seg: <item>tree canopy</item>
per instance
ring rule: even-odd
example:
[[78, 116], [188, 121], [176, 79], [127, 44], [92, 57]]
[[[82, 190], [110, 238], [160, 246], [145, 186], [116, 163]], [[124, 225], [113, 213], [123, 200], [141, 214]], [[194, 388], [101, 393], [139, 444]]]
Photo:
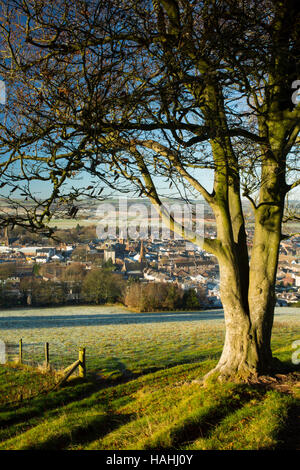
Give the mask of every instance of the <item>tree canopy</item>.
[[[10, 221], [32, 221], [37, 227], [55, 210], [75, 211], [73, 202], [79, 195], [88, 194], [98, 198], [103, 186], [125, 191], [133, 189], [159, 203], [159, 190], [151, 179], [154, 174], [176, 184], [183, 197], [187, 186], [212, 204], [215, 193], [227, 190], [227, 182], [233, 180], [235, 186], [241, 185], [244, 195], [251, 199], [263, 180], [262, 163], [267, 148], [282, 153], [282, 191], [286, 193], [298, 184], [298, 180], [285, 182], [286, 173], [298, 171], [295, 145], [299, 129], [299, 111], [293, 87], [298, 77], [299, 48], [297, 2], [264, 1], [178, 2], [174, 1], [156, 2], [109, 1], [41, 2], [12, 0], [1, 4], [1, 59], [0, 70], [7, 89], [7, 105], [2, 109], [1, 135], [1, 183], [3, 196], [8, 197], [16, 211]], [[197, 168], [215, 169], [215, 182], [213, 195], [197, 179]], [[47, 182], [49, 190], [46, 196], [35, 192], [37, 180]], [[91, 175], [91, 186], [80, 185], [80, 171]], [[226, 166], [223, 157], [224, 148], [226, 147]], [[5, 212], [2, 221], [10, 220]], [[14, 201], [19, 195], [17, 207]]]
[[[0, 71], [7, 87], [7, 102], [4, 107], [0, 126], [1, 188], [11, 208], [2, 212], [2, 224], [18, 223], [42, 230], [54, 211], [67, 210], [70, 216], [77, 213], [76, 200], [84, 194], [99, 199], [106, 194], [105, 188], [147, 196], [170, 227], [218, 257], [221, 274], [221, 297], [227, 320], [227, 336], [219, 367], [224, 375], [233, 370], [243, 376], [254, 371], [269, 369], [271, 361], [270, 341], [275, 297], [274, 289], [284, 209], [288, 193], [299, 185], [299, 163], [298, 159], [300, 108], [297, 92], [299, 73], [299, 6], [296, 0], [207, 1], [159, 0], [134, 2], [130, 0], [83, 0], [50, 2], [43, 0], [11, 0], [1, 3], [1, 48]], [[202, 197], [211, 207], [216, 218], [217, 238], [200, 239], [169, 215], [162, 202], [161, 183], [166, 181], [184, 199]], [[250, 263], [242, 202], [242, 195], [251, 202], [255, 218], [255, 231]], [[213, 189], [209, 190], [199, 178], [199, 169], [212, 169], [214, 176]], [[35, 183], [41, 181], [50, 186], [46, 196], [34, 194]], [[90, 176], [90, 185], [75, 179], [85, 174]]]

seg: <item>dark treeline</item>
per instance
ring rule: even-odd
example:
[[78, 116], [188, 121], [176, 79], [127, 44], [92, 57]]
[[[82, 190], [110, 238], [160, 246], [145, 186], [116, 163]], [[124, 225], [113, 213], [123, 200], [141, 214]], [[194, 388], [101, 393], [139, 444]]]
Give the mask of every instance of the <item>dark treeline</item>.
[[57, 305], [89, 304], [94, 305], [101, 305], [109, 303], [121, 303], [130, 308], [140, 311], [152, 311], [186, 309], [200, 309], [204, 304], [205, 295], [199, 288], [197, 292], [193, 289], [185, 291], [180, 287], [172, 283], [144, 283], [132, 278], [125, 280], [121, 274], [114, 272], [112, 268], [107, 267], [101, 268], [93, 268], [87, 272], [80, 263], [73, 263], [63, 271], [56, 272], [53, 265], [53, 279], [45, 280], [37, 271], [35, 275], [21, 278], [18, 283], [12, 278], [4, 280], [2, 276], [0, 287], [0, 306], [7, 308], [17, 306], [33, 306], [37, 307]]

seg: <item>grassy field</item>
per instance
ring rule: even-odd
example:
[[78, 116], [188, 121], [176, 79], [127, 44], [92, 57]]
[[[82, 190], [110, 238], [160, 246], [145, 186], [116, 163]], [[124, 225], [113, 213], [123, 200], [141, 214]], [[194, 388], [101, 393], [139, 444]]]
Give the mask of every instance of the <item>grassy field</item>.
[[[224, 335], [224, 323], [221, 311], [153, 314], [134, 314], [119, 307], [81, 307], [68, 309], [18, 310], [0, 312], [1, 339], [16, 343], [21, 336], [29, 348], [27, 354], [39, 354], [32, 346], [49, 340], [54, 362], [55, 354], [61, 355], [61, 366], [76, 357], [77, 348], [82, 345], [87, 347], [88, 373], [86, 382], [75, 377], [59, 390], [52, 390], [58, 378], [54, 373], [46, 373], [27, 366], [0, 365], [0, 449], [70, 449], [127, 449], [187, 449], [191, 450], [212, 449], [255, 449], [299, 448], [299, 426], [295, 425], [299, 412], [299, 375], [295, 373], [278, 377], [278, 381], [254, 386], [233, 384], [221, 385], [213, 383], [204, 388], [195, 381], [213, 367], [221, 351]], [[278, 309], [275, 318], [273, 340], [274, 355], [288, 364], [293, 352], [292, 343], [300, 337], [299, 309]]]
[[10, 359], [17, 355], [17, 344], [22, 337], [24, 351], [23, 356], [26, 364], [42, 363], [44, 342], [50, 342], [50, 362], [56, 368], [65, 367], [76, 359], [80, 345], [86, 347], [87, 369], [89, 373], [95, 372], [106, 378], [110, 376], [125, 376], [188, 362], [199, 361], [210, 358], [217, 358], [224, 338], [224, 324], [222, 311], [171, 313], [154, 314], [148, 313], [133, 313], [122, 307], [70, 307], [39, 309], [16, 309], [0, 313], [0, 329], [1, 339], [15, 345], [15, 354], [11, 355]]
[[49, 224], [50, 227], [56, 227], [60, 230], [69, 229], [75, 228], [77, 225], [84, 226], [98, 225], [96, 224], [99, 223], [99, 220], [90, 218], [91, 219], [87, 219], [83, 218], [81, 219], [75, 218], [77, 219], [52, 219]]

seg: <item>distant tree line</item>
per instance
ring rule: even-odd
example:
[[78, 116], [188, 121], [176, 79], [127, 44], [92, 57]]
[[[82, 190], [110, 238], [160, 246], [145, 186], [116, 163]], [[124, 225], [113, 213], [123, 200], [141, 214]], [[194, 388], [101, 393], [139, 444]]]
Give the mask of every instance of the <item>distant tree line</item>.
[[200, 290], [196, 291], [195, 289], [184, 290], [180, 287], [172, 283], [145, 283], [133, 282], [128, 284], [124, 298], [124, 304], [129, 307], [142, 311], [148, 311], [192, 309], [200, 309], [204, 304], [205, 296], [204, 291]]
[[63, 271], [53, 265], [50, 270], [54, 280], [46, 280], [39, 274], [44, 271], [42, 266], [38, 271], [39, 275], [35, 275], [21, 278], [20, 283], [16, 283], [12, 280], [1, 280], [0, 289], [0, 306], [8, 308], [15, 306], [35, 306], [39, 307], [55, 305], [76, 304], [82, 304], [101, 305], [109, 303], [121, 303], [128, 307], [141, 311], [152, 311], [186, 309], [200, 309], [204, 304], [205, 296], [203, 291], [192, 289], [186, 291], [175, 284], [167, 283], [144, 283], [133, 279], [125, 280], [121, 274], [114, 272], [112, 268], [107, 267], [101, 268], [93, 268], [87, 272], [80, 263], [73, 263]]
[[[32, 232], [24, 227], [17, 226], [13, 228], [9, 228], [8, 233], [10, 240], [17, 240], [18, 244], [39, 245], [50, 245], [54, 246], [61, 242], [67, 244], [87, 243], [96, 238], [96, 225], [90, 225], [86, 226], [78, 224], [74, 227], [69, 228], [65, 227], [54, 227], [54, 231], [51, 238], [47, 237], [41, 237], [41, 234]], [[4, 241], [4, 231], [0, 232], [0, 236]]]

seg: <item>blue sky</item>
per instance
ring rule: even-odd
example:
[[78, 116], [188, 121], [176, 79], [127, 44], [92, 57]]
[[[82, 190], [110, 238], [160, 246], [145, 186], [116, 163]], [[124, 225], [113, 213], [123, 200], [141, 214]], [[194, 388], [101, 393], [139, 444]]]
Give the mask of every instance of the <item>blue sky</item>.
[[[213, 188], [213, 170], [197, 170], [197, 176], [199, 181], [210, 193]], [[81, 187], [88, 187], [91, 183], [91, 179], [95, 180], [95, 177], [93, 178], [88, 174], [86, 172], [82, 172], [79, 176], [79, 178], [70, 179], [68, 182], [68, 186]], [[37, 182], [32, 183], [32, 188], [35, 192], [37, 197], [45, 197], [50, 194], [51, 187], [50, 183], [35, 181]], [[169, 190], [168, 183], [161, 183], [161, 178], [157, 178], [156, 182], [160, 195], [165, 196], [176, 196], [176, 193], [173, 188]], [[300, 186], [291, 191], [289, 196], [289, 200], [300, 200]], [[111, 195], [111, 191], [108, 187], [107, 192], [105, 189], [101, 195], [101, 196], [105, 196], [105, 194], [109, 192]], [[114, 196], [120, 196], [123, 194], [116, 191]]]
[[[192, 175], [196, 177], [199, 181], [209, 192], [212, 191], [213, 185], [213, 170], [198, 170]], [[37, 197], [46, 197], [50, 194], [51, 188], [50, 183], [37, 181], [32, 184], [32, 188], [35, 193]], [[80, 175], [80, 179], [78, 182], [75, 178], [69, 180], [68, 185], [70, 188], [73, 184], [75, 187], [86, 187], [90, 185], [93, 178], [86, 172], [82, 172]], [[162, 178], [157, 178], [156, 180], [158, 189], [161, 195], [170, 196], [175, 196], [174, 189], [168, 189], [168, 183], [162, 183]], [[0, 105], [5, 104], [6, 96], [5, 84], [0, 78]], [[300, 187], [296, 188], [290, 193], [289, 198], [291, 200], [300, 200]], [[116, 196], [118, 196], [118, 192], [116, 190]], [[2, 194], [5, 195], [5, 192], [2, 191]], [[102, 195], [105, 195], [105, 191], [104, 191]]]

